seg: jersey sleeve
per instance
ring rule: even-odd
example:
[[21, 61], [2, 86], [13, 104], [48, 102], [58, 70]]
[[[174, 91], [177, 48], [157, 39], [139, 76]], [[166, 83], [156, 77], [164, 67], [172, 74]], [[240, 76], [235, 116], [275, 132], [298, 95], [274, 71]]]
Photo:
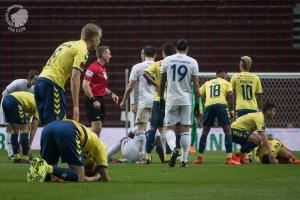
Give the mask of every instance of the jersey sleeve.
[[88, 58], [88, 57], [87, 53], [83, 50], [82, 49], [78, 49], [76, 56], [74, 57], [73, 68], [77, 69], [82, 72], [83, 72], [84, 68], [84, 66]]
[[258, 94], [264, 93], [263, 92], [260, 78], [258, 76], [257, 79], [257, 85], [255, 93]]
[[230, 81], [230, 83], [232, 87], [233, 90], [235, 90], [236, 84], [236, 75], [233, 75]]
[[256, 117], [255, 119], [256, 129], [257, 127], [257, 132], [261, 132], [265, 131], [265, 123], [263, 117], [264, 116], [259, 116], [261, 117]]
[[131, 71], [130, 75], [129, 80], [137, 81], [139, 76], [138, 77], [138, 72], [137, 67], [134, 66]]
[[194, 61], [193, 67], [192, 70], [192, 75], [197, 75], [199, 72], [199, 67], [197, 61]]
[[4, 98], [5, 97], [16, 90], [17, 86], [17, 81], [16, 80], [12, 82], [11, 82], [2, 93], [2, 97]]
[[167, 72], [167, 68], [169, 61], [168, 63], [168, 59], [164, 59], [166, 60], [163, 60], [161, 68], [161, 73], [166, 73]]
[[93, 77], [94, 79], [94, 73], [95, 75], [94, 69], [90, 66], [89, 66], [86, 71], [84, 76], [84, 80], [91, 81], [92, 81]]
[[104, 144], [101, 140], [97, 138], [97, 139], [94, 140], [94, 146], [93, 150], [92, 155], [91, 154], [93, 160], [97, 163], [98, 166], [102, 166], [107, 167], [108, 165], [107, 156], [107, 152]]
[[204, 97], [206, 94], [206, 88], [205, 90], [206, 86], [206, 83], [205, 83], [200, 87], [199, 91], [201, 96]]

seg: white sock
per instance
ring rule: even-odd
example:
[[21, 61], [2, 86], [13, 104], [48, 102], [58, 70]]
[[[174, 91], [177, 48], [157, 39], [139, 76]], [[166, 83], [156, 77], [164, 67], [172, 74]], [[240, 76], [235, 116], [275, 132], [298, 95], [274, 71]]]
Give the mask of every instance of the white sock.
[[160, 133], [160, 138], [163, 150], [164, 154], [166, 154], [166, 141], [167, 143], [166, 136], [167, 135], [166, 131], [164, 131]]
[[182, 152], [181, 161], [187, 162], [188, 161], [188, 157], [190, 142], [190, 137], [189, 132], [183, 132], [182, 134], [181, 132], [180, 144], [182, 148]]
[[108, 151], [108, 158], [109, 160], [112, 159], [113, 154], [114, 154], [121, 150], [121, 143], [119, 140], [119, 142], [111, 147]]
[[9, 157], [13, 155], [13, 151], [11, 143], [11, 133], [6, 132], [5, 135], [5, 143], [8, 156]]
[[176, 148], [176, 136], [174, 130], [167, 130], [166, 135], [166, 140], [169, 146], [172, 151]]
[[140, 145], [139, 146], [140, 160], [142, 160], [143, 159], [145, 155], [146, 143], [146, 139], [145, 132], [137, 132], [136, 136], [135, 137], [139, 140], [140, 144], [139, 142]]

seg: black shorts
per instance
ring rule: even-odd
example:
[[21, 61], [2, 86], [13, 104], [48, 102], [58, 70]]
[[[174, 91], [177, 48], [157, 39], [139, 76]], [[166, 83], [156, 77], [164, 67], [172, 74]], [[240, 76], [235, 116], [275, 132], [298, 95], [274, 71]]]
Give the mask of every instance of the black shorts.
[[87, 97], [85, 97], [85, 107], [88, 119], [88, 120], [90, 123], [94, 121], [104, 121], [105, 113], [105, 106], [104, 97], [102, 96], [96, 96], [97, 101], [99, 101], [101, 105], [100, 108], [101, 109], [95, 109], [93, 105], [93, 102]]

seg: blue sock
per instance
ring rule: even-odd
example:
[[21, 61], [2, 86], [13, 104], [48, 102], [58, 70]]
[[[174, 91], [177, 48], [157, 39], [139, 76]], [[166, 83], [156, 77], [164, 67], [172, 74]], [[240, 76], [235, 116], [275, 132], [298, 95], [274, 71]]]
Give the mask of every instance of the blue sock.
[[243, 145], [242, 144], [241, 150], [240, 148], [241, 153], [248, 153], [252, 151], [257, 145], [252, 142], [247, 142], [247, 144]]
[[29, 151], [29, 146], [28, 133], [21, 133], [20, 136], [20, 142], [22, 149], [23, 155], [28, 155]]
[[145, 133], [146, 137], [146, 153], [151, 153], [152, 150], [155, 145], [155, 137], [156, 131], [154, 130], [149, 130]]
[[199, 145], [199, 153], [202, 153], [200, 154], [204, 153], [205, 147], [206, 147], [207, 137], [208, 134], [204, 133], [203, 132], [200, 138]]
[[172, 151], [171, 150], [168, 144], [166, 144], [166, 154], [171, 154]]
[[72, 170], [68, 168], [62, 168], [54, 166], [53, 167], [53, 174], [66, 181], [77, 182], [79, 177], [77, 173], [76, 173]]
[[225, 134], [225, 145], [226, 153], [232, 153], [232, 135], [230, 134]]
[[11, 142], [13, 150], [14, 155], [15, 154], [18, 154], [19, 152], [19, 145], [18, 138], [18, 134], [11, 134]]
[[176, 148], [180, 149], [181, 147], [180, 143], [181, 135], [176, 135]]

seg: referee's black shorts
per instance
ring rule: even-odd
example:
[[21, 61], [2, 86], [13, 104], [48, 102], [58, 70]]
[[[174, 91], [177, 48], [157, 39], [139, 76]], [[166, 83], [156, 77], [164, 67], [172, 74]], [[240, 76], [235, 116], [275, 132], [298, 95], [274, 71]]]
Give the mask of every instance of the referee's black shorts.
[[93, 103], [86, 95], [85, 100], [85, 107], [88, 119], [88, 120], [90, 123], [94, 121], [104, 121], [105, 113], [105, 108], [104, 97], [102, 96], [97, 96], [95, 97], [100, 103], [101, 104], [100, 109], [95, 109], [93, 105]]

